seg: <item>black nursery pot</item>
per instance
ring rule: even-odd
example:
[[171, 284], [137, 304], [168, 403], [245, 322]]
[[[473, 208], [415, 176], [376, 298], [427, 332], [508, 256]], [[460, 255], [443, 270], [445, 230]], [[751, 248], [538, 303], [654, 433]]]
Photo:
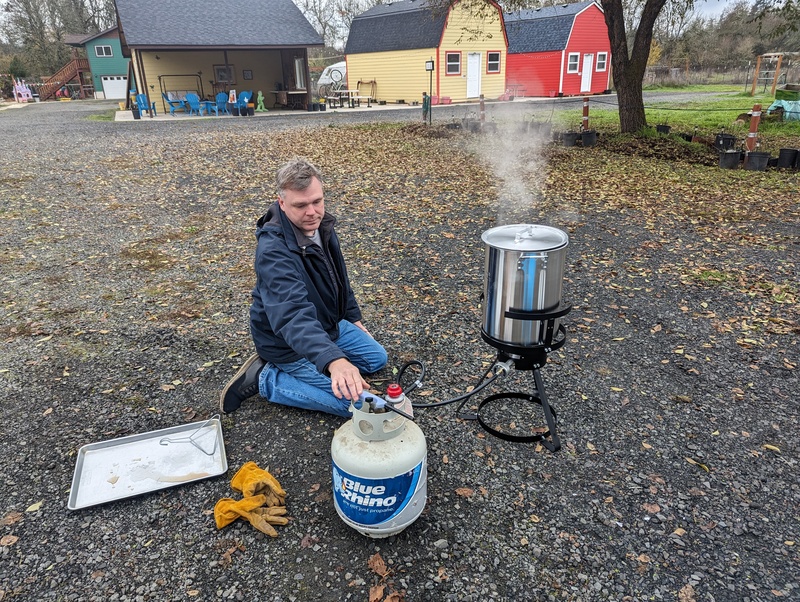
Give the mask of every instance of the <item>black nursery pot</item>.
[[741, 155], [739, 151], [735, 150], [729, 150], [725, 151], [720, 151], [719, 158], [719, 167], [725, 169], [737, 169], [739, 165]]
[[718, 150], [726, 150], [731, 149], [735, 146], [736, 138], [734, 135], [721, 133], [716, 135], [714, 145]]
[[779, 155], [777, 161], [777, 167], [782, 168], [791, 168], [795, 166], [797, 160], [798, 154], [798, 149], [792, 149], [786, 148], [779, 150]]
[[671, 130], [671, 126], [665, 125], [657, 125], [656, 127], [657, 133], [662, 134], [669, 134]]
[[597, 140], [597, 132], [593, 130], [589, 130], [581, 132], [582, 147], [595, 147]]
[[561, 137], [562, 142], [564, 146], [570, 147], [572, 146], [576, 146], [578, 138], [580, 137], [580, 134], [573, 132], [562, 132]]
[[231, 108], [231, 112], [232, 116], [239, 116], [239, 108], [236, 106], [232, 106]]
[[768, 165], [770, 158], [770, 154], [766, 152], [756, 152], [749, 152], [746, 156], [744, 165], [746, 170], [757, 171], [765, 171]]

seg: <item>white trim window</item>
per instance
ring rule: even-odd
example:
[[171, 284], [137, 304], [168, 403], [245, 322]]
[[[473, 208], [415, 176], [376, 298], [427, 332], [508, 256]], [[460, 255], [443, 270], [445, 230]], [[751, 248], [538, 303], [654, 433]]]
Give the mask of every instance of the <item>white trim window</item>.
[[488, 51], [487, 54], [487, 73], [500, 73], [501, 69], [501, 53], [498, 51]]
[[112, 57], [113, 55], [112, 47], [109, 45], [96, 45], [95, 48], [95, 53], [96, 57]]
[[445, 56], [446, 58], [446, 75], [461, 75], [461, 52], [447, 52]]
[[568, 58], [567, 73], [579, 73], [579, 69], [580, 55], [579, 53], [569, 53]]
[[603, 52], [599, 52], [597, 56], [596, 67], [596, 71], [603, 72], [607, 70], [607, 53]]

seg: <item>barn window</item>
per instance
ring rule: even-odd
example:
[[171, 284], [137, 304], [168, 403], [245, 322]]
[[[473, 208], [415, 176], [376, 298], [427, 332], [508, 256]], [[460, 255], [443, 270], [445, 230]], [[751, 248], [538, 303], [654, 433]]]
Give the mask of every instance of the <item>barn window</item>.
[[95, 51], [96, 57], [113, 57], [112, 47], [109, 45], [99, 45], [95, 47]]
[[579, 65], [580, 53], [569, 53], [568, 58], [567, 73], [579, 73]]
[[597, 55], [596, 71], [606, 71], [607, 67], [607, 53], [603, 52]]
[[501, 67], [500, 68], [501, 53], [498, 51], [488, 51], [487, 54], [487, 73], [500, 73]]
[[446, 55], [446, 75], [461, 75], [461, 52], [447, 52]]

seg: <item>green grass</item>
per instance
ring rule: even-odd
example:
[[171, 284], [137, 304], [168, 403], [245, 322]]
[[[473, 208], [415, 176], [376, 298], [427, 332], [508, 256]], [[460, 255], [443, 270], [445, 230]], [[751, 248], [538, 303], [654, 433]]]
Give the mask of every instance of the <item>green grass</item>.
[[117, 109], [112, 109], [98, 114], [91, 115], [86, 119], [93, 121], [115, 121], [115, 114], [117, 113]]
[[[800, 145], [800, 120], [779, 122], [765, 112], [775, 99], [771, 96], [757, 93], [754, 97], [744, 92], [741, 86], [712, 85], [708, 86], [689, 86], [680, 89], [689, 92], [720, 92], [704, 98], [682, 102], [678, 98], [666, 103], [650, 103], [645, 100], [645, 113], [648, 125], [654, 127], [660, 124], [670, 125], [672, 134], [697, 132], [702, 137], [712, 136], [723, 130], [743, 140], [749, 130], [749, 123], [736, 121], [740, 114], [750, 112], [755, 104], [761, 104], [763, 113], [759, 128], [759, 137], [765, 145], [780, 147], [786, 145], [793, 147]], [[590, 128], [607, 133], [619, 132], [619, 115], [617, 107], [599, 103], [608, 101], [599, 96], [595, 103], [590, 97]], [[567, 129], [580, 122], [580, 117], [571, 112], [564, 112], [553, 116], [557, 127]]]

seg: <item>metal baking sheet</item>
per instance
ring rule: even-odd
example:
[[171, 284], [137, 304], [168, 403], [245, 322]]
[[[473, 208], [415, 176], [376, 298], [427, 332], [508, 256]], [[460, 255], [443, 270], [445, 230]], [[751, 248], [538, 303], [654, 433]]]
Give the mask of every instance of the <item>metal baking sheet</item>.
[[119, 500], [224, 474], [228, 468], [220, 419], [216, 417], [207, 420], [86, 445], [79, 450], [67, 508], [74, 510]]

